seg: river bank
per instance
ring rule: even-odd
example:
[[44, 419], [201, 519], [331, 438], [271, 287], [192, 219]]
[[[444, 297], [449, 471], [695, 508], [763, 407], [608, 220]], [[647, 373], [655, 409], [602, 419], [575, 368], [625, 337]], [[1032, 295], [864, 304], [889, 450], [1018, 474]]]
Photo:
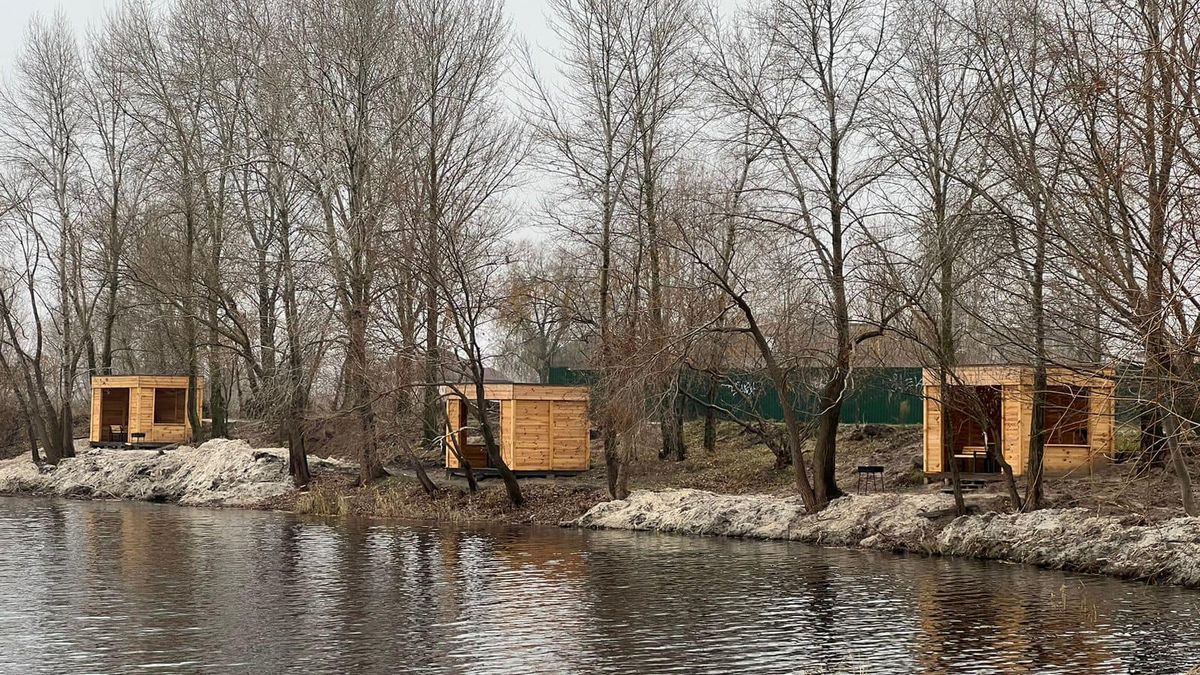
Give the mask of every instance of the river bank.
[[821, 545], [1007, 561], [1049, 568], [1200, 588], [1200, 518], [1172, 518], [1143, 526], [1115, 516], [1098, 516], [1084, 509], [1045, 509], [1031, 513], [1002, 513], [998, 496], [982, 495], [968, 497], [969, 515], [954, 517], [952, 497], [940, 494], [879, 494], [850, 496], [836, 500], [820, 513], [808, 516], [798, 498], [782, 498], [776, 495], [722, 495], [704, 491], [683, 489], [657, 492], [638, 491], [626, 499], [599, 504], [569, 524], [575, 527], [620, 529], [797, 541]]
[[351, 516], [432, 521], [554, 525], [578, 516], [607, 497], [603, 489], [589, 482], [544, 480], [522, 481], [527, 504], [518, 510], [511, 506], [499, 480], [482, 481], [478, 494], [468, 495], [464, 481], [447, 479], [430, 469], [442, 488], [433, 496], [426, 495], [416, 478], [394, 468], [394, 474], [363, 488], [356, 485], [357, 465], [346, 460], [309, 456], [314, 481], [304, 489], [296, 490], [287, 471], [287, 452], [285, 448], [253, 447], [244, 440], [214, 439], [196, 447], [184, 446], [161, 450], [96, 449], [79, 442], [76, 457], [65, 459], [55, 465], [35, 465], [24, 455], [0, 461], [0, 494], [61, 497], [76, 499], [117, 499], [197, 506], [247, 508], [329, 516]]
[[[121, 499], [137, 501], [166, 502], [192, 506], [253, 507], [295, 492], [287, 471], [285, 448], [253, 448], [244, 440], [214, 439], [196, 447], [184, 446], [167, 450], [107, 450], [78, 446], [75, 457], [62, 460], [56, 465], [35, 465], [25, 456], [0, 461], [0, 494], [52, 496], [82, 499]], [[342, 473], [353, 470], [354, 466], [339, 460], [313, 457], [309, 461], [314, 470], [327, 474]]]
[[[478, 494], [469, 494], [464, 481], [430, 470], [440, 490], [428, 496], [414, 477], [394, 467], [391, 476], [365, 487], [357, 486], [355, 464], [344, 460], [309, 457], [315, 480], [303, 491], [292, 487], [283, 448], [253, 448], [246, 441], [217, 439], [200, 446], [162, 450], [98, 450], [82, 447], [77, 457], [39, 468], [23, 457], [0, 461], [0, 494], [23, 494], [88, 499], [118, 499], [282, 511], [325, 516], [350, 516], [459, 523], [478, 522], [514, 525], [543, 524], [796, 541], [831, 546], [1010, 561], [1053, 568], [1200, 588], [1200, 519], [1164, 517], [1161, 508], [1050, 508], [1028, 514], [1011, 514], [1003, 496], [995, 492], [968, 495], [969, 515], [955, 518], [951, 498], [911, 479], [912, 439], [899, 433], [892, 437], [848, 446], [860, 454], [854, 461], [891, 464], [881, 493], [846, 496], [818, 515], [807, 515], [791, 489], [789, 472], [775, 469], [768, 453], [732, 446], [715, 453], [695, 453], [685, 462], [663, 462], [651, 456], [632, 465], [632, 483], [639, 488], [626, 500], [608, 501], [602, 466], [574, 478], [522, 479], [523, 507], [512, 507], [499, 480], [482, 480]], [[1051, 505], [1072, 506], [1086, 502], [1081, 494], [1117, 477], [1088, 477], [1085, 491], [1058, 484]]]

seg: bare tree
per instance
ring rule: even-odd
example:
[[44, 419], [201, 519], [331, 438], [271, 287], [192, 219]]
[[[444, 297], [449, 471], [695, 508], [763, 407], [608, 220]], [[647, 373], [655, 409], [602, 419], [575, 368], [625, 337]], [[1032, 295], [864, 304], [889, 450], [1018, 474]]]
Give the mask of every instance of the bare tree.
[[495, 318], [504, 297], [500, 293], [499, 277], [507, 263], [507, 247], [501, 232], [502, 222], [481, 215], [458, 225], [452, 230], [442, 230], [439, 237], [444, 249], [437, 274], [430, 276], [439, 282], [440, 303], [447, 308], [447, 319], [452, 330], [446, 342], [453, 347], [440, 371], [456, 374], [463, 384], [449, 383], [476, 422], [483, 439], [489, 467], [496, 469], [504, 483], [509, 499], [513, 506], [522, 506], [524, 498], [518, 481], [504, 460], [500, 450], [499, 434], [488, 414], [488, 401], [486, 396], [487, 360], [481, 340]]
[[[9, 287], [0, 293], [0, 315], [5, 325], [5, 339], [15, 362], [3, 363], [8, 378], [23, 385], [22, 403], [50, 463], [73, 455], [74, 397], [79, 363], [89, 343], [91, 318], [96, 302], [94, 290], [85, 283], [83, 264], [85, 242], [76, 190], [82, 173], [80, 144], [84, 122], [83, 72], [79, 53], [65, 18], [60, 14], [49, 21], [36, 17], [31, 21], [17, 63], [18, 80], [3, 93], [5, 124], [0, 125], [5, 157], [12, 172], [5, 180], [10, 247], [19, 254]], [[17, 303], [18, 288], [26, 298], [23, 306]], [[49, 366], [55, 370], [52, 381], [46, 372]]]
[[342, 2], [306, 4], [297, 11], [294, 52], [301, 56], [301, 101], [305, 108], [304, 123], [311, 125], [309, 183], [321, 214], [340, 314], [346, 333], [345, 383], [350, 412], [358, 418], [360, 481], [364, 484], [384, 476], [377, 440], [368, 334], [377, 293], [375, 282], [382, 250], [390, 183], [398, 177], [400, 154], [393, 137], [412, 112], [411, 104], [401, 102], [406, 91], [401, 85], [402, 57], [408, 53], [399, 42], [400, 20], [395, 5], [381, 0], [346, 0]]
[[504, 332], [504, 342], [501, 353], [508, 357], [507, 365], [512, 368], [533, 373], [540, 383], [550, 382], [550, 369], [569, 353], [576, 328], [576, 316], [580, 311], [576, 297], [583, 284], [575, 278], [566, 252], [560, 250], [544, 251], [530, 244], [518, 246], [512, 253], [513, 264], [505, 278], [505, 299], [498, 318], [498, 324]]
[[634, 3], [585, 0], [553, 0], [550, 5], [552, 28], [562, 46], [558, 58], [558, 77], [562, 80], [561, 93], [556, 93], [532, 65], [532, 55], [525, 51], [531, 99], [528, 112], [549, 168], [567, 180], [569, 189], [563, 201], [578, 207], [580, 226], [571, 226], [598, 255], [595, 318], [599, 344], [594, 358], [602, 377], [593, 401], [601, 430], [609, 493], [616, 499], [627, 495], [626, 459], [619, 450], [617, 418], [605, 403], [614, 398], [617, 384], [608, 377], [617, 360], [613, 295], [616, 235], [623, 193], [631, 176], [636, 129], [633, 123], [635, 101], [628, 95], [634, 55], [626, 38]]
[[1065, 80], [1061, 99], [1073, 115], [1055, 124], [1056, 136], [1066, 148], [1070, 179], [1066, 222], [1067, 252], [1074, 264], [1072, 277], [1105, 312], [1097, 311], [1092, 327], [1114, 353], [1132, 353], [1143, 362], [1137, 397], [1141, 412], [1141, 461], [1147, 468], [1169, 458], [1180, 487], [1185, 513], [1198, 514], [1179, 438], [1191, 425], [1197, 348], [1200, 343], [1200, 323], [1197, 319], [1195, 264], [1197, 176], [1200, 171], [1200, 131], [1195, 112], [1200, 99], [1200, 10], [1191, 3], [1155, 1], [1134, 5], [1100, 2], [1084, 7], [1067, 6], [1058, 11], [1056, 55]]
[[1053, 237], [1060, 219], [1061, 181], [1064, 165], [1063, 147], [1054, 136], [1054, 123], [1061, 113], [1055, 94], [1059, 70], [1052, 56], [1058, 28], [1051, 15], [1036, 4], [997, 5], [992, 12], [985, 6], [970, 20], [980, 58], [979, 74], [986, 92], [986, 115], [979, 115], [978, 130], [987, 135], [987, 155], [992, 180], [981, 193], [997, 222], [1001, 223], [1005, 255], [995, 267], [993, 286], [1009, 299], [1003, 313], [1007, 321], [992, 321], [991, 333], [1010, 350], [1033, 362], [1033, 403], [1026, 484], [1021, 510], [1038, 509], [1042, 496], [1047, 370], [1052, 358], [1047, 344], [1048, 332], [1047, 287], [1057, 251]]
[[[818, 392], [819, 408], [813, 456], [813, 507], [819, 509], [841, 494], [835, 479], [837, 428], [857, 345], [881, 334], [884, 326], [897, 312], [882, 305], [874, 312], [869, 282], [853, 275], [869, 268], [855, 263], [855, 256], [877, 244], [879, 223], [873, 220], [868, 196], [886, 166], [869, 137], [871, 105], [890, 66], [885, 47], [885, 15], [860, 2], [821, 3], [800, 1], [776, 3], [766, 10], [748, 15], [749, 27], [726, 36], [720, 25], [710, 30], [705, 79], [719, 105], [731, 114], [750, 120], [752, 143], [765, 148], [764, 159], [774, 170], [760, 174], [757, 188], [770, 198], [760, 199], [754, 217], [791, 240], [798, 264], [808, 276], [813, 310], [830, 317], [813, 325], [815, 334], [823, 336], [828, 376]], [[742, 291], [730, 285], [734, 295]]]
[[[971, 314], [979, 311], [971, 289], [982, 281], [978, 271], [996, 265], [993, 237], [982, 214], [987, 200], [980, 195], [991, 165], [986, 148], [987, 136], [977, 133], [977, 119], [986, 104], [985, 91], [977, 74], [979, 63], [966, 18], [959, 7], [939, 0], [914, 0], [897, 6], [890, 48], [897, 52], [878, 105], [877, 117], [883, 145], [890, 150], [896, 166], [885, 179], [888, 197], [914, 236], [911, 244], [899, 243], [902, 251], [911, 245], [912, 254], [897, 275], [896, 285], [904, 290], [911, 310], [910, 320], [897, 322], [892, 329], [922, 347], [938, 374], [942, 448], [954, 448], [952, 413], [971, 415], [985, 427], [990, 423], [976, 397], [967, 395], [954, 372], [965, 349], [969, 357], [979, 355], [977, 326], [972, 325]], [[988, 457], [1000, 466], [1015, 507], [1020, 503], [1012, 470], [1001, 451], [998, 429], [989, 429]], [[965, 511], [957, 462], [948, 461], [958, 512]]]
[[645, 350], [649, 353], [649, 368], [664, 375], [667, 381], [654, 383], [654, 397], [658, 399], [661, 440], [660, 458], [685, 459], [686, 449], [682, 434], [682, 395], [680, 391], [680, 369], [668, 352], [668, 330], [664, 297], [664, 279], [663, 204], [669, 172], [677, 169], [681, 153], [694, 133], [686, 121], [695, 70], [689, 66], [693, 52], [696, 18], [692, 3], [679, 0], [652, 0], [639, 5], [631, 3], [626, 7], [621, 46], [628, 53], [629, 77], [623, 85], [629, 88], [630, 112], [634, 138], [631, 160], [631, 179], [625, 187], [631, 193], [629, 209], [637, 216], [639, 230], [636, 240], [647, 258]]

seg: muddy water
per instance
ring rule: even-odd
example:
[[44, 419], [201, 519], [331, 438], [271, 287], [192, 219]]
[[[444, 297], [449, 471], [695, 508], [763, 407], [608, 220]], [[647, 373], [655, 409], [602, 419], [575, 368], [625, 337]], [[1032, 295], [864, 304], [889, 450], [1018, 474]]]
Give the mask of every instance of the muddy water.
[[1200, 592], [1056, 573], [1009, 565], [815, 548], [798, 544], [545, 529], [491, 529], [310, 520], [279, 514], [135, 504], [1, 498], [0, 503], [0, 672], [614, 672], [1179, 672], [1200, 661]]

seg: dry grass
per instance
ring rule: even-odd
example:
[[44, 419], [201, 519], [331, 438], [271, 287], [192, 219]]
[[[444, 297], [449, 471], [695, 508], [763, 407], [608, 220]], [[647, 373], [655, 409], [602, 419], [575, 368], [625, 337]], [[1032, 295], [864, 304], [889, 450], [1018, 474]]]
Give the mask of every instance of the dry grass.
[[[572, 477], [521, 479], [526, 504], [518, 509], [510, 506], [502, 483], [496, 479], [481, 480], [479, 493], [470, 496], [464, 480], [443, 478], [440, 467], [430, 467], [431, 475], [439, 487], [439, 494], [429, 497], [412, 476], [395, 476], [365, 488], [355, 487], [353, 476], [319, 473], [310, 489], [262, 506], [320, 515], [349, 515], [458, 522], [485, 521], [519, 524], [553, 524], [576, 518], [595, 504], [608, 500], [601, 448], [595, 446], [591, 471]], [[630, 489], [656, 490], [685, 487], [727, 494], [794, 494], [794, 475], [790, 466], [778, 471], [772, 453], [731, 423], [719, 423], [717, 450], [707, 453], [701, 445], [702, 424], [693, 421], [684, 430], [689, 449], [687, 458], [681, 462], [659, 460], [656, 429], [646, 429], [630, 463]], [[1181, 514], [1178, 491], [1173, 476], [1163, 469], [1153, 469], [1146, 475], [1134, 476], [1132, 463], [1112, 465], [1095, 473], [1047, 478], [1048, 506], [1083, 507], [1100, 514], [1126, 516], [1132, 521], [1152, 522]], [[843, 427], [838, 438], [838, 481], [843, 490], [856, 492], [858, 465], [884, 466], [884, 492], [927, 492], [942, 488], [940, 484], [926, 485], [921, 468], [921, 428], [863, 425]], [[984, 492], [1003, 492], [1003, 484], [995, 483]], [[1194, 475], [1200, 475], [1200, 458], [1195, 458]]]
[[688, 448], [687, 458], [681, 462], [659, 460], [657, 452], [658, 448], [650, 443], [657, 441], [657, 433], [646, 433], [643, 437], [650, 441], [639, 447], [630, 467], [630, 486], [634, 489], [659, 489], [675, 487], [687, 487], [731, 494], [787, 492], [794, 486], [791, 468], [780, 470], [775, 469], [775, 457], [768, 449], [741, 431], [740, 427], [730, 423], [718, 423], [716, 449], [712, 452], [705, 451], [702, 442], [703, 427], [699, 421], [685, 425], [685, 438]]
[[560, 484], [547, 482], [523, 483], [521, 490], [526, 503], [518, 508], [511, 506], [502, 483], [497, 480], [481, 480], [479, 492], [471, 496], [461, 480], [439, 480], [439, 493], [428, 496], [413, 477], [394, 476], [364, 488], [355, 486], [353, 477], [320, 475], [307, 489], [269, 506], [305, 514], [331, 516], [363, 516], [383, 518], [453, 522], [485, 521], [518, 524], [554, 524], [577, 517], [593, 505], [606, 499], [605, 493], [592, 486], [564, 481]]
[[[501, 481], [494, 479], [481, 480], [478, 494], [469, 494], [464, 480], [443, 478], [440, 468], [429, 468], [440, 492], [432, 497], [425, 494], [414, 477], [404, 475], [394, 476], [364, 488], [355, 486], [353, 475], [318, 473], [310, 488], [263, 505], [265, 507], [326, 516], [359, 516], [455, 522], [486, 521], [519, 524], [555, 524], [578, 517], [595, 504], [608, 500], [601, 449], [593, 447], [593, 469], [573, 477], [529, 478], [520, 481], [526, 503], [520, 508], [511, 507]], [[734, 424], [719, 423], [716, 450], [710, 453], [702, 449], [702, 423], [689, 423], [684, 431], [689, 448], [688, 457], [681, 462], [659, 460], [657, 453], [657, 434], [650, 430], [643, 434], [630, 464], [630, 488], [654, 490], [687, 487], [728, 494], [791, 494], [795, 488], [792, 468], [776, 469], [774, 455]], [[894, 465], [909, 467], [914, 437], [919, 457], [919, 430], [886, 428], [861, 429], [846, 428], [847, 437], [840, 446], [853, 475], [853, 463], [879, 463], [887, 466], [886, 484], [907, 485], [909, 469], [892, 471]]]
[[[1179, 485], [1169, 467], [1138, 467], [1133, 461], [1101, 467], [1092, 473], [1082, 470], [1066, 476], [1048, 477], [1045, 482], [1048, 506], [1060, 508], [1084, 508], [1098, 515], [1111, 515], [1128, 518], [1131, 524], [1151, 523], [1182, 515], [1182, 500]], [[1190, 472], [1193, 477], [1200, 476], [1200, 458], [1192, 456], [1190, 460]]]

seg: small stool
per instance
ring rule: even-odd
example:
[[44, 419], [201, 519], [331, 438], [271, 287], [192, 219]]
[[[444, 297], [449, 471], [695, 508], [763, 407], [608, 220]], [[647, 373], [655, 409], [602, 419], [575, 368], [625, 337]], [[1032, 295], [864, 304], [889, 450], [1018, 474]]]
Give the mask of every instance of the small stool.
[[873, 482], [876, 491], [882, 490], [882, 480], [884, 472], [884, 467], [879, 465], [861, 465], [857, 467], [857, 492], [863, 492], [864, 486], [871, 487]]
[[140, 444], [145, 438], [145, 432], [136, 432], [130, 434], [131, 442], [131, 446], [134, 448], [138, 448]]

